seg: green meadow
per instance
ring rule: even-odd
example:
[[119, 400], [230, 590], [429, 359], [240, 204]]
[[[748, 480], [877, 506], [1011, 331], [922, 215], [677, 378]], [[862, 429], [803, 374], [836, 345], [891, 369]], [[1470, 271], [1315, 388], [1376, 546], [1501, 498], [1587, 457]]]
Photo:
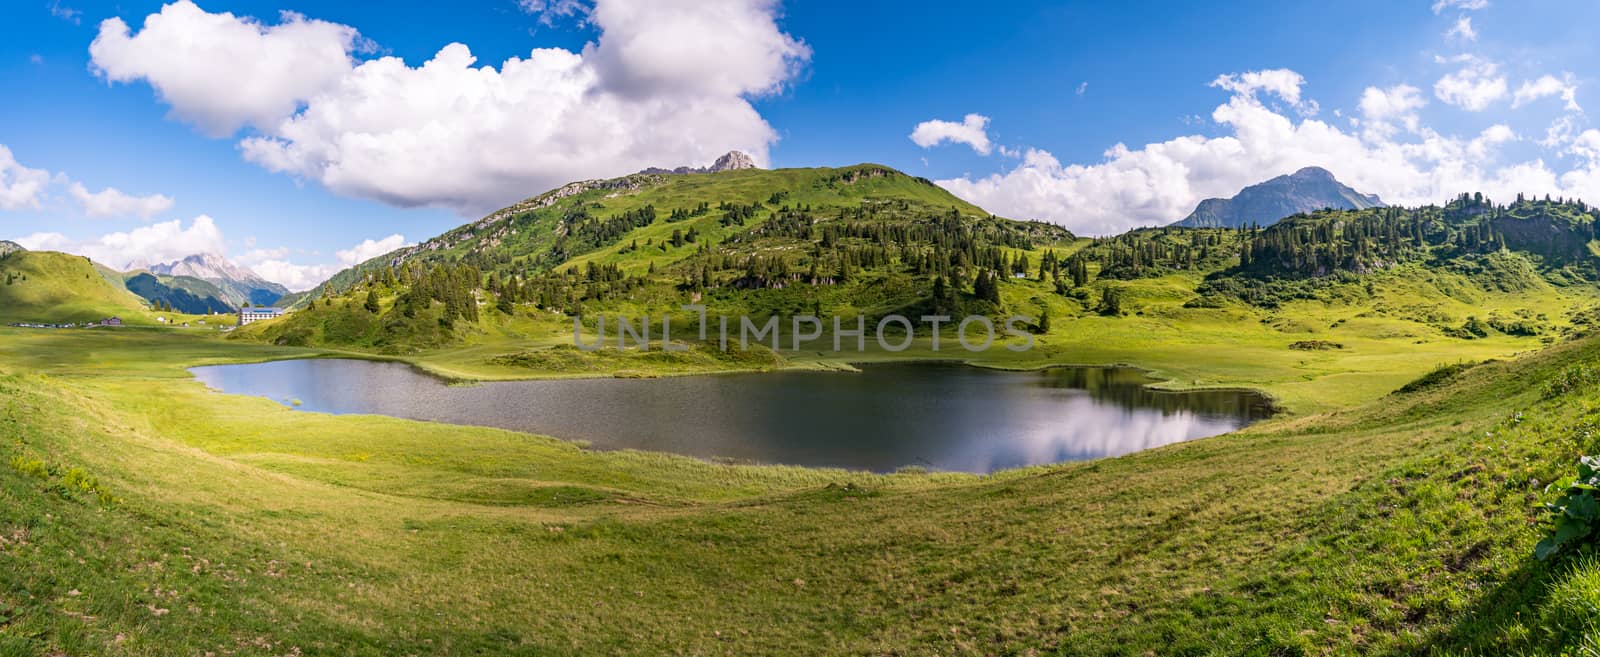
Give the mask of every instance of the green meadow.
[[[175, 330], [67, 331], [0, 329], [0, 424], [6, 468], [0, 468], [0, 654], [919, 654], [1147, 654], [1330, 654], [1562, 654], [1597, 643], [1600, 566], [1584, 558], [1539, 563], [1531, 557], [1543, 488], [1593, 449], [1600, 393], [1587, 386], [1550, 394], [1551, 380], [1596, 358], [1600, 343], [1587, 337], [1455, 372], [1411, 393], [1384, 394], [1325, 413], [1296, 413], [1239, 432], [1111, 459], [989, 474], [894, 474], [721, 464], [661, 454], [592, 451], [555, 439], [487, 429], [295, 411], [270, 401], [209, 392], [183, 371], [191, 365], [330, 355], [322, 350], [270, 346]], [[1244, 349], [1222, 366], [1180, 359], [1205, 350], [1196, 331], [1194, 347], [1173, 349], [1160, 369], [1218, 382], [1296, 369], [1276, 356], [1239, 364], [1259, 350]], [[1429, 356], [1389, 362], [1401, 377], [1426, 372]], [[1259, 386], [1291, 400], [1296, 380], [1261, 378]]]
[[[23, 252], [0, 258], [0, 321], [85, 321], [119, 313], [130, 325], [119, 329], [0, 329], [0, 655], [1414, 655], [1589, 655], [1600, 651], [1600, 565], [1590, 547], [1534, 558], [1562, 481], [1600, 450], [1600, 373], [1593, 215], [1581, 204], [1532, 200], [1499, 207], [1466, 196], [1446, 206], [1300, 214], [1266, 228], [1137, 231], [1114, 238], [1082, 239], [1054, 226], [991, 217], [923, 180], [870, 164], [856, 167], [599, 180], [568, 195], [536, 197], [422, 244], [376, 258], [284, 302], [297, 312], [230, 331], [150, 310], [85, 259]], [[847, 375], [861, 363], [908, 359], [960, 360], [993, 368], [1126, 364], [1148, 369], [1164, 388], [1249, 388], [1270, 395], [1282, 413], [1244, 430], [1112, 458], [971, 475], [907, 470], [889, 474], [710, 461], [659, 453], [596, 450], [556, 437], [380, 417], [302, 412], [270, 400], [208, 391], [186, 371], [198, 365], [325, 357], [399, 360], [457, 383], [549, 377], [649, 377], [805, 368]], [[953, 332], [916, 336], [907, 350], [833, 351], [831, 334], [790, 349], [787, 324], [780, 348], [723, 351], [693, 335], [692, 301], [716, 315], [862, 317], [949, 315], [1025, 316], [1026, 337], [1009, 336], [981, 354], [962, 351]], [[573, 322], [672, 314], [680, 351], [574, 347]]]

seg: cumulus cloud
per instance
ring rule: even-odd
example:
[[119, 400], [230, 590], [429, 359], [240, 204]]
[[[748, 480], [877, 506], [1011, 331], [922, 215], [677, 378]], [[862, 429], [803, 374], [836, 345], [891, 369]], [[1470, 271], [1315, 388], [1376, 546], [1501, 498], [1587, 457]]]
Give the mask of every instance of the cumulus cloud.
[[297, 264], [286, 260], [265, 260], [249, 265], [250, 269], [266, 280], [282, 285], [292, 292], [302, 292], [315, 287], [341, 270], [339, 266], [330, 264], [312, 265]]
[[1446, 38], [1459, 38], [1465, 41], [1476, 41], [1477, 34], [1472, 25], [1472, 20], [1470, 16], [1461, 16], [1457, 20], [1446, 33]]
[[1256, 96], [1259, 90], [1279, 98], [1292, 106], [1303, 115], [1311, 116], [1318, 112], [1316, 101], [1302, 101], [1301, 87], [1304, 83], [1304, 78], [1296, 72], [1288, 69], [1272, 69], [1234, 74], [1224, 74], [1215, 79], [1210, 85], [1241, 95]]
[[1576, 101], [1577, 83], [1573, 74], [1568, 71], [1559, 78], [1547, 74], [1535, 80], [1526, 81], [1514, 92], [1512, 107], [1515, 109], [1542, 98], [1554, 96], [1559, 96], [1564, 102], [1565, 110], [1579, 113], [1583, 110]]
[[1579, 157], [1583, 158], [1592, 164], [1600, 161], [1600, 130], [1587, 129], [1572, 140], [1572, 144], [1568, 147], [1568, 152]]
[[0, 143], [0, 210], [37, 209], [42, 205], [40, 201], [43, 191], [53, 178], [47, 170], [29, 168], [16, 160], [11, 150]]
[[1505, 77], [1498, 73], [1498, 66], [1492, 62], [1470, 55], [1463, 55], [1440, 63], [1461, 63], [1461, 68], [1445, 75], [1436, 82], [1434, 88], [1435, 96], [1442, 101], [1469, 111], [1480, 111], [1506, 96], [1508, 87]]
[[340, 271], [410, 244], [401, 234], [393, 234], [379, 240], [367, 239], [357, 245], [336, 252], [338, 263], [302, 264], [289, 261], [289, 249], [257, 249], [238, 258], [238, 263], [249, 268], [267, 280], [280, 283], [295, 293], [311, 289]]
[[1388, 137], [1396, 131], [1395, 122], [1401, 124], [1407, 131], [1414, 132], [1418, 129], [1419, 121], [1417, 111], [1428, 103], [1418, 88], [1405, 84], [1398, 84], [1385, 89], [1369, 87], [1364, 90], [1359, 105], [1367, 130], [1377, 137]]
[[210, 216], [201, 215], [194, 218], [186, 228], [181, 220], [150, 224], [127, 232], [115, 232], [87, 240], [73, 240], [60, 233], [48, 232], [35, 233], [14, 241], [31, 250], [54, 250], [86, 256], [97, 262], [119, 270], [154, 262], [168, 262], [196, 254], [225, 254], [226, 245], [221, 231]]
[[147, 81], [178, 118], [192, 123], [212, 137], [228, 136], [246, 124], [269, 130], [316, 94], [329, 88], [349, 73], [354, 64], [351, 53], [366, 46], [354, 28], [283, 12], [280, 23], [271, 26], [229, 13], [207, 13], [189, 0], [178, 0], [147, 17], [136, 36], [120, 17], [103, 20], [89, 50], [93, 69], [108, 82]]
[[1466, 11], [1480, 10], [1486, 8], [1489, 4], [1488, 0], [1436, 0], [1432, 6], [1433, 13], [1440, 14], [1447, 9], [1454, 8]]
[[[228, 243], [213, 217], [201, 214], [186, 224], [181, 219], [151, 224], [130, 231], [114, 232], [88, 239], [76, 240], [58, 232], [38, 232], [13, 240], [27, 249], [58, 251], [81, 255], [117, 270], [124, 270], [178, 260], [197, 254], [208, 254], [226, 257]], [[235, 264], [248, 269], [267, 280], [279, 283], [293, 291], [303, 291], [312, 288], [344, 269], [410, 244], [401, 234], [395, 234], [379, 239], [368, 239], [351, 247], [336, 252], [336, 263], [302, 264], [291, 261], [291, 251], [287, 248], [254, 249], [231, 259]]]
[[92, 217], [119, 217], [136, 216], [143, 219], [148, 219], [159, 213], [169, 210], [174, 204], [174, 200], [169, 196], [158, 194], [143, 196], [130, 195], [112, 187], [92, 193], [81, 183], [74, 182], [69, 185], [68, 192], [82, 207], [86, 215]]
[[[182, 0], [151, 16], [136, 36], [119, 21], [104, 24], [92, 55], [109, 80], [148, 79], [176, 114], [215, 134], [248, 122], [261, 132], [240, 142], [244, 158], [270, 170], [316, 181], [338, 193], [406, 207], [430, 205], [474, 215], [577, 179], [613, 176], [651, 166], [704, 165], [729, 150], [744, 150], [762, 164], [777, 135], [751, 104], [749, 99], [781, 91], [810, 57], [809, 47], [779, 29], [776, 0], [598, 0], [590, 6], [552, 0], [522, 4], [527, 10], [581, 13], [600, 35], [580, 51], [538, 49], [495, 66], [482, 66], [465, 44], [450, 44], [416, 67], [394, 56], [351, 64], [361, 39], [353, 28], [286, 14], [281, 24], [269, 27], [227, 14], [208, 14]], [[183, 34], [217, 52], [186, 46], [181, 57], [170, 54], [172, 34]], [[243, 71], [210, 62], [237, 58]], [[236, 96], [257, 86], [265, 88], [239, 101]], [[281, 83], [274, 72], [295, 72]]]
[[946, 142], [965, 144], [981, 155], [991, 154], [992, 146], [987, 133], [988, 117], [974, 113], [966, 115], [961, 123], [935, 119], [919, 123], [910, 135], [910, 139], [922, 148], [930, 148]]
[[598, 0], [589, 13], [590, 21], [602, 31], [597, 43], [585, 47], [582, 57], [593, 66], [603, 89], [636, 98], [684, 97], [689, 98], [735, 98], [748, 94], [760, 95], [776, 91], [790, 80], [810, 55], [809, 47], [779, 29], [776, 22], [778, 0]]
[[17, 161], [12, 152], [4, 144], [0, 144], [0, 210], [41, 209], [47, 197], [47, 191], [57, 185], [66, 185], [68, 193], [81, 207], [85, 215], [92, 217], [122, 217], [135, 216], [146, 219], [171, 208], [175, 202], [172, 198], [161, 194], [142, 196], [131, 195], [111, 187], [92, 193], [82, 183], [74, 182], [64, 173], [51, 174], [48, 170], [30, 168]]
[[[1211, 119], [1229, 133], [1221, 136], [1187, 135], [1135, 148], [1119, 143], [1106, 150], [1102, 161], [1089, 164], [1064, 164], [1046, 150], [1030, 149], [1016, 168], [986, 177], [941, 180], [937, 183], [989, 210], [1015, 218], [1048, 220], [1085, 234], [1106, 235], [1136, 227], [1166, 224], [1182, 218], [1203, 198], [1230, 196], [1248, 185], [1307, 166], [1322, 166], [1362, 192], [1377, 193], [1387, 202], [1411, 205], [1440, 202], [1462, 192], [1481, 191], [1497, 199], [1509, 199], [1519, 192], [1600, 199], [1600, 133], [1584, 138], [1585, 164], [1565, 172], [1555, 172], [1541, 158], [1497, 167], [1498, 147], [1518, 138], [1508, 126], [1497, 124], [1472, 137], [1450, 137], [1418, 124], [1403, 141], [1384, 131], [1349, 132], [1314, 118], [1294, 119], [1263, 101], [1263, 91], [1283, 98], [1283, 92], [1263, 85], [1218, 85], [1234, 93], [1212, 112]], [[1394, 120], [1419, 108], [1420, 93], [1393, 86], [1362, 97], [1364, 117]]]
[[356, 265], [371, 259], [391, 252], [408, 245], [403, 235], [399, 234], [392, 234], [379, 240], [367, 239], [349, 249], [341, 250], [336, 253], [340, 263], [347, 267]]

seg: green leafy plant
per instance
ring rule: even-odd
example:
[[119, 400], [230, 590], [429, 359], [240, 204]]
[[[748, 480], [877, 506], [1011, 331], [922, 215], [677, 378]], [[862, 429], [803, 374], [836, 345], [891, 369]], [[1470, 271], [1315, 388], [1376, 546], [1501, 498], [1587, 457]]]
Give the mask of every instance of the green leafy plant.
[[1550, 515], [1549, 524], [1550, 534], [1538, 543], [1535, 549], [1536, 559], [1545, 560], [1559, 553], [1600, 540], [1600, 457], [1581, 457], [1577, 476], [1552, 484], [1552, 488], [1560, 487], [1565, 489], [1561, 497], [1546, 507]]
[[1545, 400], [1588, 389], [1600, 382], [1600, 370], [1585, 363], [1571, 366], [1567, 368], [1547, 382], [1542, 392]]

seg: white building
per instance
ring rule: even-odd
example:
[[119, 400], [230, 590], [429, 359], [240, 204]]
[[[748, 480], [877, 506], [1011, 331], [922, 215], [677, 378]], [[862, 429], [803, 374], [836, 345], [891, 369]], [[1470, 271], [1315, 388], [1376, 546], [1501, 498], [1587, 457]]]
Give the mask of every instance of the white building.
[[238, 325], [243, 326], [258, 321], [275, 318], [284, 314], [285, 310], [281, 308], [271, 307], [246, 307], [239, 310], [239, 320]]

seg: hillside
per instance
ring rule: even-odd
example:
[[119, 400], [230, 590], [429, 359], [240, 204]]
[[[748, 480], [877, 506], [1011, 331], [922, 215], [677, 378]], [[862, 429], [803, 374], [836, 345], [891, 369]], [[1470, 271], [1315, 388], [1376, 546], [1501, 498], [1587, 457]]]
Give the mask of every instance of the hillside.
[[[994, 310], [999, 299], [955, 284], [980, 272], [991, 281], [1033, 268], [1024, 253], [1074, 243], [1071, 233], [1054, 225], [997, 218], [928, 182], [879, 165], [866, 164], [834, 169], [733, 169], [712, 173], [638, 174], [615, 179], [574, 183], [532, 198], [440, 236], [345, 270], [295, 303], [302, 311], [243, 333], [294, 344], [341, 344], [403, 351], [447, 345], [467, 338], [456, 326], [477, 324], [486, 313], [550, 319], [592, 310], [653, 306], [650, 311], [672, 310], [698, 296], [717, 308], [760, 314], [814, 311], [883, 313], [927, 308]], [[368, 291], [375, 296], [372, 322], [353, 321], [342, 309], [365, 305]]]
[[[1533, 557], [1549, 482], [1573, 474], [1579, 454], [1594, 454], [1600, 338], [1582, 337], [1515, 359], [1454, 365], [1417, 378], [1402, 391], [1338, 413], [1291, 419], [1115, 459], [1032, 468], [986, 476], [865, 473], [720, 464], [661, 454], [597, 451], [542, 437], [472, 427], [293, 411], [271, 400], [211, 393], [183, 372], [190, 365], [315, 355], [314, 351], [199, 339], [180, 332], [12, 331], [0, 327], [0, 422], [14, 439], [0, 446], [0, 590], [18, 592], [4, 600], [10, 652], [17, 654], [218, 654], [483, 654], [873, 654], [1580, 655], [1595, 645], [1600, 566], [1581, 554], [1545, 562]], [[1234, 357], [1213, 350], [1205, 367], [1226, 371]]]
[[[861, 179], [891, 193], [930, 195], [930, 200], [885, 201], [864, 197], [856, 207], [788, 205], [782, 194], [833, 192], [824, 181], [844, 170], [748, 171], [641, 180], [635, 177], [591, 183], [541, 197], [340, 275], [292, 316], [240, 330], [237, 338], [425, 356], [428, 367], [452, 376], [502, 379], [564, 373], [563, 360], [522, 355], [572, 341], [571, 316], [673, 314], [680, 327], [694, 319], [676, 308], [697, 298], [716, 314], [918, 316], [933, 311], [1038, 317], [1035, 353], [1019, 356], [983, 355], [988, 363], [1034, 367], [1049, 362], [1138, 362], [1180, 375], [1220, 351], [1234, 354], [1239, 366], [1231, 376], [1187, 376], [1186, 385], [1259, 385], [1262, 381], [1301, 380], [1279, 401], [1298, 411], [1336, 407], [1394, 388], [1427, 367], [1473, 355], [1484, 358], [1540, 346], [1573, 330], [1600, 301], [1593, 255], [1595, 212], [1582, 203], [1523, 199], [1504, 206], [1468, 195], [1443, 206], [1311, 212], [1262, 228], [1155, 228], [1099, 239], [1073, 239], [1048, 227], [929, 207], [946, 199], [909, 177]], [[710, 201], [735, 181], [750, 181], [757, 204]], [[782, 354], [784, 366], [834, 366], [826, 356]], [[1361, 354], [1348, 358], [1304, 353], [1311, 345]], [[616, 371], [655, 371], [651, 363], [612, 363]], [[798, 181], [795, 193], [772, 189], [772, 180]], [[940, 358], [921, 343], [909, 354]]]
[[236, 308], [227, 299], [228, 295], [212, 283], [194, 277], [157, 275], [144, 271], [136, 271], [124, 275], [125, 286], [129, 291], [151, 303], [155, 307], [166, 307], [183, 313], [199, 315], [234, 312]]
[[3, 257], [12, 253], [26, 250], [22, 246], [10, 241], [0, 240], [0, 257]]
[[1192, 213], [1173, 225], [1191, 228], [1265, 226], [1292, 215], [1323, 209], [1347, 210], [1381, 207], [1385, 204], [1374, 195], [1363, 194], [1341, 183], [1327, 170], [1316, 167], [1308, 167], [1291, 174], [1277, 177], [1245, 188], [1229, 199], [1213, 198], [1201, 201]]
[[61, 323], [95, 321], [114, 316], [133, 322], [143, 321], [144, 305], [138, 297], [122, 287], [120, 275], [98, 266], [84, 257], [45, 251], [16, 251], [0, 258], [0, 320], [11, 322]]

